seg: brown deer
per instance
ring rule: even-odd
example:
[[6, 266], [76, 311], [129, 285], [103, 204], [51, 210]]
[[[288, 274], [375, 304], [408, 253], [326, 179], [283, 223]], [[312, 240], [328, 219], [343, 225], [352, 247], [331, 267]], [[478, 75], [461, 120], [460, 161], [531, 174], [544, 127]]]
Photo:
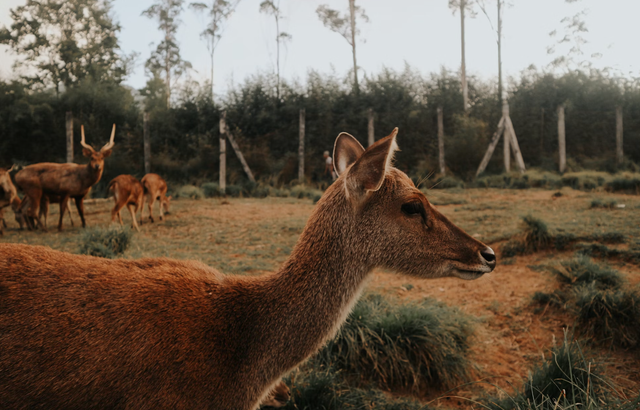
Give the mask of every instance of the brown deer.
[[[142, 178], [141, 182], [144, 188], [144, 192], [145, 196], [148, 201], [149, 217], [152, 223], [154, 220], [152, 210], [153, 204], [157, 199], [159, 202], [159, 206], [160, 220], [162, 221], [164, 216], [163, 207], [167, 214], [169, 213], [169, 208], [171, 197], [172, 196], [166, 197], [167, 185], [165, 180], [157, 174], [153, 173], [148, 173]], [[143, 202], [142, 208], [144, 205], [144, 197]]]
[[123, 174], [118, 176], [111, 180], [108, 186], [108, 192], [114, 196], [115, 204], [111, 214], [111, 219], [114, 223], [117, 215], [119, 219], [120, 225], [123, 225], [121, 214], [121, 209], [126, 205], [131, 214], [133, 227], [139, 232], [140, 230], [136, 220], [136, 215], [139, 208], [142, 216], [143, 194], [143, 186], [136, 178], [130, 175]]
[[283, 381], [279, 381], [275, 386], [262, 402], [261, 401], [260, 406], [266, 406], [275, 408], [279, 408], [285, 406], [290, 399], [291, 395], [290, 390]]
[[115, 128], [114, 124], [109, 142], [97, 152], [89, 145], [85, 143], [84, 126], [81, 127], [81, 143], [83, 147], [83, 155], [90, 158], [90, 162], [85, 165], [67, 163], [63, 164], [55, 163], [40, 163], [31, 165], [24, 168], [15, 175], [15, 181], [29, 199], [30, 203], [26, 213], [28, 217], [35, 219], [39, 227], [47, 231], [41, 220], [39, 210], [43, 195], [60, 197], [60, 212], [58, 230], [62, 231], [62, 224], [69, 198], [74, 198], [78, 212], [82, 222], [82, 227], [86, 226], [83, 201], [92, 186], [100, 180], [104, 169], [104, 159], [111, 155], [114, 144]]
[[4, 230], [7, 226], [4, 217], [4, 208], [10, 206], [14, 212], [16, 221], [19, 223], [21, 228], [22, 228], [24, 221], [21, 213], [19, 212], [21, 201], [17, 193], [17, 190], [10, 177], [10, 173], [15, 167], [15, 165], [8, 170], [0, 168], [0, 235], [2, 235]]
[[436, 210], [403, 172], [390, 165], [396, 146], [397, 129], [365, 150], [355, 138], [345, 133], [339, 134], [334, 147], [335, 168], [339, 176], [318, 201], [289, 259], [275, 272], [257, 277], [225, 275], [200, 262], [165, 259], [113, 260], [54, 251], [48, 248], [16, 244], [0, 244], [0, 401], [6, 409], [48, 408], [173, 409], [255, 410], [281, 377], [319, 350], [337, 332], [358, 299], [374, 268], [383, 268], [419, 278], [455, 277], [474, 280], [493, 270], [497, 263], [493, 250], [461, 230]]
[[[45, 229], [47, 229], [47, 225], [49, 210], [50, 203], [60, 203], [62, 198], [57, 195], [48, 195], [42, 194], [39, 210], [39, 216], [43, 222]], [[25, 197], [24, 200], [17, 211], [25, 222], [29, 230], [34, 229], [35, 225], [35, 220], [27, 216], [27, 211], [30, 206], [30, 201], [29, 197]], [[67, 205], [67, 211], [72, 228], [74, 224], [71, 212], [71, 207]], [[23, 223], [20, 223], [20, 229], [23, 229]], [[16, 219], [18, 219], [18, 214], [16, 214]]]

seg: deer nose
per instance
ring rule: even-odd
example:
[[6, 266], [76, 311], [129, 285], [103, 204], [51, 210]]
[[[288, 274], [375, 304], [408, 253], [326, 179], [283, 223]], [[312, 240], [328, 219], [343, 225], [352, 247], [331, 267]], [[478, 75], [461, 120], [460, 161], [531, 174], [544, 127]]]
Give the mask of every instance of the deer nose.
[[496, 265], [496, 257], [494, 251], [489, 247], [488, 247], [481, 251], [480, 252], [480, 253], [482, 257], [490, 268], [493, 269]]

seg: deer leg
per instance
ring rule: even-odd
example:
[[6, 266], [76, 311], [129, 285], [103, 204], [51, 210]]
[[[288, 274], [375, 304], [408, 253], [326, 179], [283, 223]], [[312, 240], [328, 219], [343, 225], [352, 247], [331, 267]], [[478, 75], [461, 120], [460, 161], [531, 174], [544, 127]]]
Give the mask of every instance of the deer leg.
[[44, 225], [46, 229], [47, 227], [47, 223], [50, 203], [48, 197], [47, 197], [43, 195], [41, 201], [39, 213], [40, 219], [41, 217], [44, 221]]
[[68, 213], [71, 225], [73, 227], [75, 226], [72, 218], [71, 208], [70, 204], [67, 208]]
[[128, 204], [127, 206], [131, 214], [133, 227], [139, 232], [140, 232], [139, 226], [138, 226], [136, 218], [137, 208], [134, 211], [134, 205], [132, 204]]
[[146, 195], [143, 194], [140, 199], [140, 204], [136, 209], [136, 213], [138, 208], [140, 209], [140, 225], [144, 224], [143, 223], [143, 212], [144, 208], [145, 198]]
[[86, 224], [84, 214], [84, 205], [83, 203], [84, 197], [75, 197], [76, 205], [77, 210], [82, 222], [82, 227], [85, 228]]
[[60, 214], [59, 218], [58, 231], [62, 231], [63, 221], [67, 208], [69, 199], [69, 195], [66, 195], [61, 197], [60, 202]]
[[114, 198], [115, 202], [114, 207], [111, 212], [111, 219], [112, 223], [116, 221], [116, 215], [117, 215], [119, 219], [120, 225], [123, 225], [122, 218], [120, 212], [120, 211], [124, 204], [121, 204], [116, 196], [114, 196]]
[[148, 206], [149, 210], [149, 219], [152, 221], [150, 222], [154, 222], [153, 214], [152, 209], [153, 205], [155, 201], [155, 197], [154, 197], [150, 195], [149, 198], [149, 202]]
[[162, 221], [164, 219], [163, 206], [163, 202], [161, 197], [158, 197], [159, 206], [159, 210], [160, 214], [159, 219]]
[[35, 222], [33, 227], [38, 226], [45, 232], [48, 231], [46, 227], [42, 222], [40, 218], [39, 213], [40, 203], [42, 195], [42, 191], [38, 189], [32, 189], [28, 192], [24, 192], [29, 196], [30, 200], [30, 205], [28, 211], [28, 216], [34, 219], [37, 224]]

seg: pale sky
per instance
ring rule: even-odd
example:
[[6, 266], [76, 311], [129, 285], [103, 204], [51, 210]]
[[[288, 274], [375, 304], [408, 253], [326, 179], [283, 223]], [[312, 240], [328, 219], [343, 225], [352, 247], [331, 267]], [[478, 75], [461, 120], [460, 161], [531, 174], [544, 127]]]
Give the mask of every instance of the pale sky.
[[[562, 19], [587, 8], [586, 22], [589, 32], [584, 35], [590, 43], [584, 47], [585, 59], [593, 53], [602, 53], [602, 58], [593, 61], [596, 67], [612, 67], [625, 76], [640, 77], [640, 56], [637, 42], [640, 38], [640, 0], [582, 0], [568, 5], [564, 0], [512, 0], [513, 5], [504, 12], [503, 64], [506, 76], [514, 76], [532, 64], [543, 68], [555, 57], [547, 54], [547, 47], [555, 42], [548, 34], [554, 30], [563, 33]], [[424, 74], [439, 71], [441, 67], [456, 70], [460, 67], [460, 18], [448, 9], [447, 0], [360, 0], [356, 3], [364, 8], [371, 21], [360, 26], [363, 35], [357, 45], [358, 63], [364, 73], [376, 74], [384, 67], [402, 71], [406, 63]], [[350, 46], [341, 36], [324, 27], [314, 11], [321, 4], [346, 11], [348, 0], [281, 0], [280, 6], [285, 17], [280, 29], [292, 35], [281, 60], [281, 71], [284, 78], [304, 80], [309, 69], [345, 75], [352, 66]], [[243, 0], [229, 21], [216, 51], [215, 62], [215, 92], [222, 93], [233, 83], [241, 83], [246, 77], [256, 73], [275, 70], [275, 24], [272, 17], [259, 13], [260, 0]], [[122, 26], [119, 41], [124, 52], [140, 52], [135, 71], [125, 80], [126, 84], [140, 89], [145, 83], [144, 63], [161, 37], [156, 22], [140, 15], [154, 0], [115, 0], [113, 14]], [[495, 36], [485, 16], [480, 11], [475, 18], [466, 20], [467, 72], [489, 79], [497, 75], [497, 54]], [[203, 17], [185, 7], [178, 36], [183, 58], [193, 64], [192, 77], [198, 81], [209, 77], [209, 58], [205, 44], [199, 36], [204, 24]], [[7, 79], [13, 77], [11, 49], [0, 45], [0, 77]], [[0, 0], [0, 25], [11, 24], [9, 11], [27, 0]], [[495, 13], [493, 0], [488, 0], [492, 17]]]

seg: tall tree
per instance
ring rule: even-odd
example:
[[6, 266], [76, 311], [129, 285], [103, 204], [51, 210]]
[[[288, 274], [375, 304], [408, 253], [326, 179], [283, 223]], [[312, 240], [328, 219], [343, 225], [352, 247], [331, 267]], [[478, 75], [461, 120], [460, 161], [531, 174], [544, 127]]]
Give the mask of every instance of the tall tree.
[[502, 36], [503, 10], [505, 5], [511, 5], [504, 2], [506, 0], [496, 0], [497, 10], [497, 28], [494, 28], [493, 22], [489, 14], [487, 5], [484, 0], [477, 0], [478, 5], [481, 10], [488, 20], [492, 28], [496, 33], [496, 37], [498, 52], [498, 96], [499, 102], [501, 105], [504, 99], [502, 68]]
[[[583, 46], [588, 43], [586, 36], [588, 30], [585, 19], [588, 13], [588, 9], [583, 9], [570, 16], [564, 17], [561, 21], [563, 27], [564, 35], [560, 38], [557, 30], [550, 31], [549, 36], [554, 39], [554, 44], [547, 48], [547, 53], [551, 55], [560, 54], [549, 64], [553, 68], [563, 68], [568, 71], [574, 68], [589, 68], [592, 62], [583, 59], [584, 53]], [[601, 53], [593, 53], [590, 59], [596, 59], [601, 57]], [[565, 0], [565, 3], [577, 3], [582, 0]]]
[[165, 89], [165, 95], [167, 107], [169, 107], [172, 88], [180, 77], [191, 67], [191, 64], [181, 58], [179, 46], [176, 37], [178, 27], [181, 22], [178, 17], [182, 11], [184, 0], [156, 0], [156, 3], [144, 11], [142, 15], [158, 21], [160, 30], [164, 36], [145, 64], [145, 67], [155, 78], [160, 72], [164, 73]]
[[61, 84], [68, 88], [84, 78], [89, 77], [97, 81], [114, 81], [118, 84], [126, 75], [130, 57], [120, 55], [117, 34], [121, 28], [110, 16], [112, 0], [52, 0], [44, 1], [28, 0], [26, 4], [11, 10], [11, 15], [13, 22], [11, 26], [0, 28], [0, 43], [9, 45], [17, 55], [15, 68], [26, 74], [22, 77], [31, 84], [39, 84], [45, 87], [54, 87], [58, 93]]
[[291, 40], [292, 36], [285, 32], [280, 32], [279, 20], [283, 18], [279, 5], [279, 0], [275, 3], [271, 0], [265, 0], [260, 5], [260, 12], [272, 15], [274, 17], [276, 25], [276, 40], [277, 52], [276, 59], [277, 87], [276, 89], [278, 101], [280, 98], [280, 44]]
[[221, 39], [224, 28], [224, 23], [231, 15], [235, 10], [240, 0], [210, 0], [208, 3], [196, 2], [191, 3], [189, 7], [198, 12], [207, 12], [209, 18], [205, 30], [201, 32], [201, 36], [206, 42], [211, 62], [210, 75], [211, 97], [213, 100], [214, 80], [214, 53], [217, 45]]
[[326, 27], [344, 37], [352, 48], [354, 79], [354, 87], [357, 93], [359, 90], [357, 70], [356, 47], [356, 37], [360, 34], [360, 30], [356, 27], [356, 16], [365, 22], [370, 21], [363, 9], [355, 5], [355, 0], [349, 0], [349, 9], [348, 13], [342, 14], [336, 10], [328, 8], [328, 5], [320, 5], [316, 10], [317, 15]]
[[464, 112], [467, 113], [469, 108], [468, 97], [468, 89], [466, 73], [466, 63], [465, 40], [465, 12], [469, 12], [472, 17], [473, 13], [471, 0], [449, 0], [449, 6], [454, 12], [458, 11], [460, 12], [461, 26], [461, 82], [463, 98], [463, 104]]

